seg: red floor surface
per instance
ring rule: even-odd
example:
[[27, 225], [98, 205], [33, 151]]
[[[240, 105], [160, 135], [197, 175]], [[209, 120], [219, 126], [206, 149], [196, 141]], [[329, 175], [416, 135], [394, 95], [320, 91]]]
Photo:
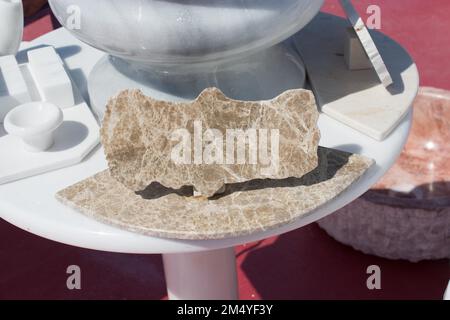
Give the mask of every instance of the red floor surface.
[[[387, 260], [363, 254], [336, 242], [326, 235], [315, 223], [306, 227], [278, 237], [237, 248], [240, 297], [246, 299], [441, 299], [450, 275], [448, 260], [414, 263]], [[166, 299], [165, 285], [160, 255], [140, 255], [118, 254], [93, 251], [63, 245], [34, 236], [0, 220], [0, 299]], [[448, 32], [450, 28], [450, 0], [381, 0], [375, 1], [360, 0], [355, 2], [362, 13], [369, 4], [378, 4], [382, 9], [382, 31], [402, 43], [410, 52], [419, 66], [422, 78], [422, 85], [450, 89], [450, 66], [447, 59], [450, 55], [450, 44]], [[52, 24], [49, 16], [45, 12], [28, 23], [25, 32], [25, 39], [30, 40], [51, 30]], [[82, 268], [82, 291], [69, 291], [66, 287], [66, 267], [74, 263]], [[366, 268], [373, 264], [381, 266], [382, 275], [382, 290], [371, 291], [366, 288]], [[336, 0], [328, 0], [323, 10], [342, 15]]]

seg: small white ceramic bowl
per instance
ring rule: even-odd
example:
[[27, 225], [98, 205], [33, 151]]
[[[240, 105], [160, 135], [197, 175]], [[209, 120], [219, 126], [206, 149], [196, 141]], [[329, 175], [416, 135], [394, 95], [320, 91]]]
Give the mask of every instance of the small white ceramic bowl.
[[31, 102], [19, 106], [10, 111], [6, 116], [4, 122], [5, 130], [10, 134], [18, 137], [22, 139], [26, 150], [32, 152], [41, 152], [50, 148], [54, 142], [54, 132], [63, 123], [63, 114], [60, 108], [53, 104], [45, 102]]

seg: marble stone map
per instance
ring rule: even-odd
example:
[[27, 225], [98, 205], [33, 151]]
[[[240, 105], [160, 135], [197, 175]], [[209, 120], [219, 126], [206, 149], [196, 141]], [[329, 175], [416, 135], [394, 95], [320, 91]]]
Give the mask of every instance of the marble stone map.
[[229, 99], [219, 89], [211, 88], [203, 91], [194, 102], [164, 102], [147, 97], [137, 90], [123, 91], [108, 104], [101, 131], [101, 136], [111, 174], [117, 180], [133, 191], [142, 191], [152, 183], [157, 182], [168, 188], [180, 189], [184, 186], [191, 186], [202, 195], [208, 197], [212, 196], [226, 184], [239, 183], [254, 179], [283, 179], [291, 177], [301, 177], [317, 167], [317, 151], [320, 134], [317, 125], [319, 114], [312, 91], [300, 89], [287, 91], [271, 101], [246, 102]]

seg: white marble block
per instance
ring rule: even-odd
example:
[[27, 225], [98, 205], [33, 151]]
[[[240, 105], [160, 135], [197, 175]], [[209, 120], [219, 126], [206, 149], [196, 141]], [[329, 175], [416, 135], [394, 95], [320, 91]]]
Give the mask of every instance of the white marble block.
[[372, 64], [366, 53], [366, 52], [359, 39], [353, 28], [347, 28], [346, 33], [345, 39], [344, 54], [345, 61], [349, 70], [365, 70], [373, 68]]
[[8, 55], [4, 56], [0, 56], [0, 68], [4, 68], [13, 67], [18, 64], [16, 58], [12, 55]]
[[45, 47], [28, 51], [27, 54], [29, 63], [33, 65], [45, 65], [58, 64], [63, 65], [63, 61], [62, 60], [56, 51], [52, 46], [48, 46], [46, 47]]
[[68, 75], [61, 60], [55, 50], [51, 47], [44, 47], [46, 48], [37, 49], [28, 53], [30, 70], [42, 99], [47, 102], [53, 103], [61, 108], [68, 108], [74, 106], [75, 103], [71, 79]]
[[14, 56], [8, 56], [0, 57], [0, 122], [3, 122], [4, 118], [8, 112], [17, 106], [31, 101], [27, 86], [18, 64]]

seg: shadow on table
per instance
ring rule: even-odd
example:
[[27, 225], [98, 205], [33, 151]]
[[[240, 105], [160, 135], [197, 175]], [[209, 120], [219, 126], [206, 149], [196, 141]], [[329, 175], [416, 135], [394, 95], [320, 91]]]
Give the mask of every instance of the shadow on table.
[[[67, 45], [69, 46], [64, 46], [55, 48], [57, 52], [63, 60], [64, 60], [72, 56], [77, 54], [81, 51], [81, 47], [77, 45]], [[28, 52], [32, 50], [48, 47], [48, 45], [36, 45], [19, 51], [16, 57], [19, 64], [28, 62]]]
[[48, 150], [48, 152], [59, 152], [71, 149], [81, 144], [88, 137], [89, 133], [89, 128], [81, 122], [73, 121], [64, 121], [60, 127], [56, 130], [55, 135], [55, 142], [51, 149]]
[[[262, 299], [437, 299], [441, 300], [448, 281], [448, 261], [444, 260], [415, 263], [411, 263], [404, 261], [394, 261], [364, 254], [349, 247], [341, 244], [331, 238], [317, 224], [313, 224], [278, 237], [273, 244], [253, 249], [242, 255], [241, 269]], [[366, 281], [369, 276], [366, 271], [369, 265], [378, 265], [381, 269], [381, 282], [382, 290], [367, 290]]]
[[0, 138], [6, 135], [7, 134], [4, 128], [3, 122], [2, 124], [0, 121]]
[[[290, 188], [298, 186], [311, 186], [332, 179], [340, 169], [344, 167], [348, 162], [351, 154], [346, 152], [319, 147], [318, 154], [318, 164], [317, 168], [300, 178], [291, 177], [284, 179], [256, 179], [240, 183], [226, 184], [224, 192], [215, 195], [209, 198], [209, 200], [217, 200], [238, 192], [260, 190], [271, 188]], [[136, 193], [147, 200], [157, 199], [172, 194], [187, 197], [193, 196], [193, 186], [185, 186], [179, 189], [168, 188], [155, 181], [144, 190]]]
[[311, 186], [332, 179], [340, 169], [344, 167], [348, 162], [352, 154], [340, 151], [319, 147], [318, 154], [318, 166], [312, 171], [300, 178], [291, 177], [286, 179], [256, 179], [241, 183], [229, 184], [225, 186], [225, 192], [211, 197], [211, 200], [215, 200], [232, 194], [237, 192], [259, 190], [271, 188], [290, 188], [300, 186]]

